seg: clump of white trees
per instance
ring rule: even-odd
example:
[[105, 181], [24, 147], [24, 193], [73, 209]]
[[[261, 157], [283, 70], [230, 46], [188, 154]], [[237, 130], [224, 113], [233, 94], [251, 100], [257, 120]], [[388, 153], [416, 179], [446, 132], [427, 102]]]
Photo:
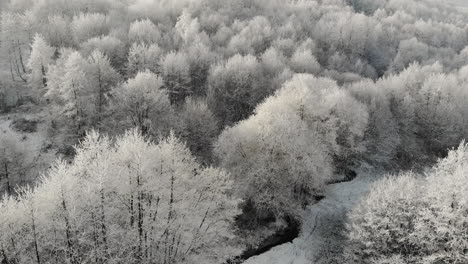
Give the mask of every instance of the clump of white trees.
[[468, 247], [466, 230], [466, 222], [468, 203], [466, 197], [468, 177], [468, 146], [463, 142], [458, 148], [451, 150], [446, 158], [439, 161], [426, 176], [421, 176], [410, 172], [394, 176], [390, 176], [373, 184], [370, 192], [349, 215], [349, 239], [347, 251], [348, 257], [360, 263], [466, 263], [468, 259], [466, 253]]
[[334, 161], [345, 158], [360, 151], [359, 143], [364, 133], [367, 123], [367, 112], [365, 106], [354, 99], [346, 90], [339, 88], [335, 82], [329, 79], [317, 78], [311, 75], [296, 75], [275, 94], [257, 107], [254, 115], [230, 128], [226, 129], [220, 136], [216, 144], [215, 153], [221, 161], [221, 165], [231, 171], [235, 180], [236, 190], [256, 206], [260, 215], [272, 213], [276, 216], [299, 216], [307, 203], [311, 201], [313, 195], [321, 194], [321, 188], [333, 177]]
[[[21, 158], [14, 157], [20, 142], [10, 135], [0, 138], [0, 183], [7, 184], [0, 191], [11, 194], [19, 193], [18, 197], [6, 196], [1, 204], [7, 214], [0, 214], [3, 242], [0, 258], [29, 262], [134, 262], [206, 262], [193, 256], [219, 256], [232, 251], [222, 240], [229, 240], [236, 201], [230, 197], [231, 192], [244, 200], [241, 209], [255, 209], [254, 220], [300, 218], [304, 208], [338, 174], [352, 170], [364, 161], [372, 165], [406, 169], [418, 164], [429, 164], [458, 144], [468, 132], [467, 86], [468, 82], [468, 53], [467, 16], [436, 1], [332, 0], [289, 1], [243, 0], [160, 1], [58, 0], [39, 1], [27, 0], [0, 1], [2, 9], [0, 16], [0, 109], [9, 111], [7, 103], [28, 104], [24, 109], [46, 109], [51, 139], [69, 146], [83, 140], [72, 164], [59, 163], [34, 189], [13, 190], [17, 183], [11, 173], [21, 173]], [[429, 184], [407, 174], [395, 182], [388, 180], [389, 191]], [[408, 194], [389, 194], [389, 199], [421, 200], [419, 191]], [[220, 225], [222, 235], [217, 236], [207, 227], [209, 218]], [[195, 197], [197, 192], [221, 196], [205, 203]], [[407, 261], [408, 256], [401, 253], [385, 257]], [[131, 133], [118, 136], [135, 127], [144, 137]], [[95, 130], [109, 134], [115, 141], [90, 131]], [[198, 164], [219, 166], [223, 169], [203, 168]], [[174, 192], [174, 198], [167, 198], [167, 191]], [[171, 136], [171, 130], [186, 146]]]
[[108, 96], [111, 89], [119, 82], [120, 76], [112, 66], [110, 61], [107, 56], [98, 50], [94, 50], [88, 58], [83, 57], [79, 52], [68, 49], [62, 49], [60, 57], [55, 65], [51, 65], [47, 73], [46, 77], [49, 82], [45, 96], [60, 108], [56, 119], [63, 120], [62, 115], [66, 116], [68, 120], [65, 120], [72, 129], [76, 135], [83, 136], [86, 130], [98, 126], [101, 122], [108, 105]]
[[104, 263], [218, 263], [239, 251], [231, 242], [234, 234], [233, 219], [238, 213], [238, 199], [231, 195], [232, 180], [224, 170], [211, 167], [201, 167], [190, 153], [186, 146], [172, 135], [155, 143], [148, 140], [135, 129], [114, 140], [96, 132], [89, 132], [87, 137], [77, 146], [75, 159], [70, 165], [59, 160], [53, 167], [34, 187], [18, 190], [18, 197], [5, 197], [0, 203], [0, 239], [2, 247], [2, 257], [9, 263], [81, 263], [85, 262]]
[[364, 82], [353, 84], [350, 89], [357, 98], [367, 104], [372, 108], [370, 112], [371, 118], [368, 140], [370, 149], [379, 146], [376, 153], [380, 153], [380, 158], [391, 157], [392, 153], [400, 165], [404, 166], [413, 161], [424, 161], [425, 157], [443, 156], [449, 148], [456, 146], [464, 137], [468, 131], [466, 119], [468, 115], [466, 107], [466, 67], [449, 73], [445, 73], [445, 68], [438, 63], [425, 66], [413, 64], [399, 74], [394, 74], [379, 80], [374, 83]]

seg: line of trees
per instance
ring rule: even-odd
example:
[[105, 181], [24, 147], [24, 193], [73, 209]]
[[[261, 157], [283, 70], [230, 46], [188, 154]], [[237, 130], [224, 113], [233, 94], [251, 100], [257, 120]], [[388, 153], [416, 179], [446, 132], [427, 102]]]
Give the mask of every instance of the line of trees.
[[186, 146], [172, 135], [155, 143], [148, 140], [135, 129], [114, 140], [95, 132], [90, 132], [77, 148], [75, 158], [71, 164], [59, 161], [53, 167], [34, 187], [19, 189], [19, 196], [5, 196], [0, 204], [1, 216], [0, 226], [1, 256], [8, 263], [169, 263], [215, 263], [239, 252], [238, 248], [232, 243], [234, 218], [239, 212], [237, 199], [231, 195], [232, 180], [224, 170], [211, 167], [200, 167]]
[[[241, 82], [241, 75], [234, 84], [247, 85], [245, 94], [249, 89], [269, 87], [264, 93], [253, 95], [254, 105], [280, 87], [287, 71], [327, 76], [341, 82], [353, 81], [357, 78], [377, 78], [390, 73], [398, 73], [415, 61], [423, 65], [432, 64], [437, 61], [450, 70], [464, 65], [468, 38], [466, 34], [466, 17], [452, 8], [432, 1], [410, 1], [403, 3], [396, 1], [371, 1], [363, 0], [270, 2], [267, 6], [264, 0], [240, 0], [219, 2], [207, 0], [195, 2], [180, 0], [154, 13], [147, 11], [152, 4], [141, 1], [93, 1], [77, 0], [72, 3], [55, 0], [44, 2], [28, 0], [10, 0], [1, 16], [2, 55], [5, 59], [11, 80], [37, 83], [41, 74], [35, 69], [27, 69], [28, 58], [34, 55], [31, 44], [36, 33], [41, 34], [44, 41], [59, 51], [61, 47], [74, 48], [87, 58], [96, 48], [106, 55], [117, 72], [126, 77], [132, 77], [138, 72], [148, 69], [158, 74], [162, 74], [172, 102], [183, 102], [187, 95], [205, 95], [208, 91], [208, 75], [213, 72], [213, 82], [222, 73], [214, 69], [226, 61], [225, 70], [231, 72], [236, 55], [262, 57], [275, 55], [274, 65], [253, 70], [252, 74], [261, 72], [264, 77], [269, 75], [268, 69], [274, 66], [278, 67], [271, 78], [259, 78], [248, 85]], [[238, 108], [236, 100], [229, 100], [229, 108]], [[221, 94], [217, 101], [227, 101]], [[46, 72], [48, 62], [43, 60]], [[235, 113], [242, 118], [245, 114]], [[247, 106], [251, 111], [255, 106]]]

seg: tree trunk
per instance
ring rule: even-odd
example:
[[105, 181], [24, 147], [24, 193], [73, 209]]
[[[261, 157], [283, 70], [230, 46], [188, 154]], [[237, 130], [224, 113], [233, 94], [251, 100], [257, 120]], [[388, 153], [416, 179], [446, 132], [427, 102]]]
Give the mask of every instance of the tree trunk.
[[93, 228], [93, 244], [94, 248], [95, 264], [100, 263], [99, 259], [98, 258], [98, 251], [99, 247], [98, 236], [96, 229], [96, 220], [93, 212], [91, 212], [91, 217]]
[[67, 250], [70, 260], [71, 263], [76, 263], [75, 259], [74, 258], [73, 249], [72, 236], [70, 222], [68, 217], [68, 213], [65, 199], [63, 196], [63, 192], [62, 194], [62, 207], [64, 211], [64, 218], [66, 229]]
[[165, 240], [165, 263], [170, 263], [171, 254], [170, 249], [170, 247], [168, 246], [170, 231], [169, 229], [170, 223], [172, 219], [173, 211], [172, 213], [173, 208], [174, 196], [174, 172], [172, 172], [171, 179], [170, 195], [169, 208], [167, 224]]
[[153, 256], [153, 246], [155, 241], [154, 240], [154, 231], [156, 223], [158, 212], [160, 199], [161, 198], [157, 197], [155, 208], [152, 214], [150, 217], [152, 220], [150, 234], [150, 248], [149, 257], [152, 258]]
[[6, 161], [4, 164], [4, 170], [6, 179], [7, 189], [7, 195], [9, 195], [9, 197], [12, 193], [10, 181], [8, 166], [8, 162]]
[[141, 257], [142, 253], [143, 231], [143, 220], [142, 197], [142, 193], [140, 189], [140, 176], [138, 176], [137, 179], [138, 192], [137, 193], [137, 199], [138, 219], [138, 224], [137, 222], [138, 228], [138, 238], [139, 242], [138, 251], [139, 257]]
[[23, 73], [26, 73], [26, 68], [23, 61], [22, 51], [18, 40], [17, 40], [19, 55], [20, 62], [22, 69]]
[[11, 57], [9, 57], [10, 74], [11, 76], [12, 82], [15, 82], [15, 80], [13, 72], [13, 67], [11, 59]]
[[105, 219], [104, 202], [105, 202], [104, 191], [105, 190], [101, 189], [101, 232], [104, 245], [105, 254], [107, 257], [108, 252], [107, 237], [107, 228], [105, 223]]
[[34, 243], [35, 252], [37, 264], [41, 264], [40, 259], [38, 247], [37, 236], [35, 222], [34, 210], [35, 209], [31, 208], [31, 214], [32, 228]]
[[74, 97], [75, 101], [76, 115], [77, 123], [76, 122], [77, 129], [77, 133], [78, 137], [81, 137], [81, 115], [80, 106], [77, 93], [76, 90], [74, 82], [73, 85], [72, 83]]
[[99, 87], [98, 104], [98, 121], [101, 122], [102, 109], [103, 99], [103, 90], [101, 76], [101, 72], [99, 68], [98, 70], [98, 79]]
[[45, 88], [46, 86], [47, 88], [47, 81], [45, 68], [42, 64], [41, 66], [42, 78], [42, 82]]
[[[134, 205], [133, 193], [131, 189], [130, 191], [130, 202], [129, 200], [130, 206], [130, 227], [133, 227], [134, 223]], [[130, 189], [132, 185], [132, 181], [130, 176], [129, 181], [129, 183]]]
[[26, 83], [28, 81], [22, 76], [22, 72], [21, 74], [20, 69], [18, 63], [18, 61], [15, 57], [15, 61], [16, 71], [21, 80]]

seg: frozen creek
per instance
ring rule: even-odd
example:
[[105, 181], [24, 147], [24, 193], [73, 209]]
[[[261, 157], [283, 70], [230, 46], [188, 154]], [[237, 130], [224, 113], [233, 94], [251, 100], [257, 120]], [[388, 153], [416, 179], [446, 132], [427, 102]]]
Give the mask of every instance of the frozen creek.
[[372, 177], [370, 172], [360, 172], [354, 180], [348, 182], [344, 182], [328, 185], [324, 193], [326, 197], [317, 203], [312, 205], [307, 209], [302, 230], [298, 237], [291, 242], [277, 246], [266, 252], [260, 255], [252, 257], [244, 262], [246, 264], [300, 264], [321, 263], [325, 260], [329, 260], [341, 252], [342, 243], [345, 239], [344, 228], [344, 222], [347, 212], [359, 201], [360, 197], [364, 195], [368, 192], [370, 184], [378, 177]]

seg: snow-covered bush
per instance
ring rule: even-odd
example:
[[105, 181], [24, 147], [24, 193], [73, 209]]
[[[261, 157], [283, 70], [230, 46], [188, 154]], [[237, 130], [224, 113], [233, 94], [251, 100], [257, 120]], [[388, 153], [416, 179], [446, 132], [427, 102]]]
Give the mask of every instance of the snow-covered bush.
[[466, 254], [468, 236], [465, 231], [468, 208], [468, 202], [466, 195], [468, 188], [468, 146], [463, 142], [457, 149], [451, 150], [446, 158], [439, 161], [437, 165], [424, 177], [409, 173], [403, 173], [398, 176], [388, 177], [375, 183], [372, 187], [370, 192], [349, 215], [349, 237], [347, 253], [361, 263], [377, 263], [374, 261], [387, 259], [398, 255], [407, 263], [466, 263], [468, 259]]

